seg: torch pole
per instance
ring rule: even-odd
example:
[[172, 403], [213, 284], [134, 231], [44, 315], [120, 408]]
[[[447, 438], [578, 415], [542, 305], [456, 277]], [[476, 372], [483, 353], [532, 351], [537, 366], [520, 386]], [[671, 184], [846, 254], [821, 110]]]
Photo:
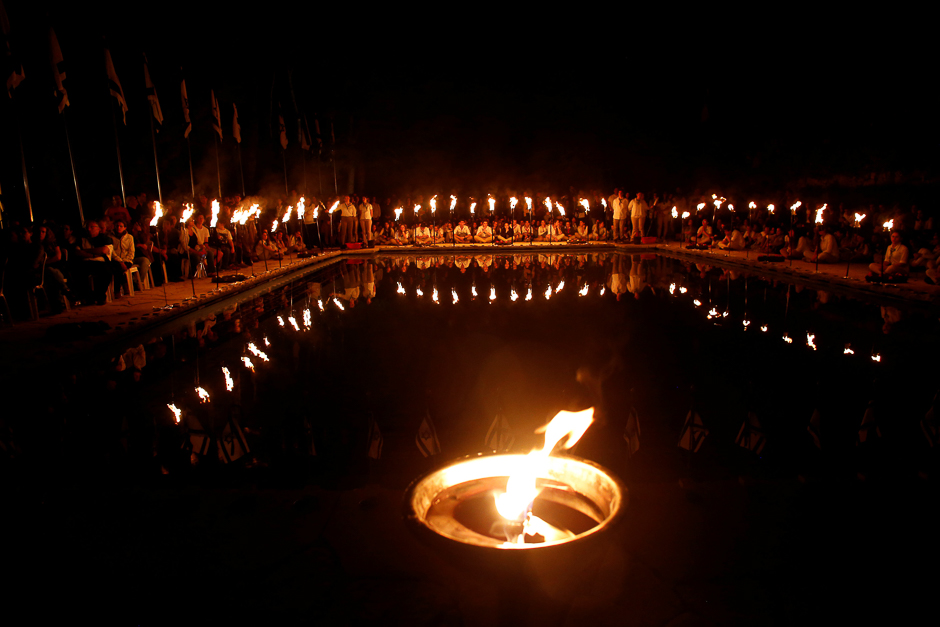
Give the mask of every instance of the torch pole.
[[123, 205], [126, 207], [126, 198], [122, 164], [118, 134], [118, 125], [117, 127], [115, 108], [116, 105], [112, 104], [111, 108], [112, 112], [113, 123], [117, 158]]
[[287, 170], [286, 161], [286, 149], [282, 149], [282, 159], [284, 175], [285, 185], [285, 197], [289, 197], [289, 187]]
[[219, 201], [222, 202], [221, 172], [220, 167], [220, 154], [219, 139], [217, 135], [215, 142], [216, 149], [217, 175]]
[[70, 140], [65, 112], [63, 112], [63, 124], [64, 126], [73, 177], [81, 223], [84, 224], [84, 217], [76, 170]]
[[245, 189], [244, 174], [243, 170], [242, 157], [240, 147], [240, 143], [236, 143], [236, 148], [239, 164], [239, 168], [241, 185], [242, 197], [244, 198], [246, 194]]
[[191, 149], [191, 142], [189, 138], [190, 137], [186, 137], [187, 149], [191, 182], [191, 190], [192, 194], [193, 204], [195, 207], [195, 194], [194, 179], [192, 158]]
[[158, 198], [161, 204], [163, 204], [162, 191], [160, 181], [157, 147], [155, 139], [155, 131], [153, 111], [151, 108], [150, 124], [151, 128], [151, 133], [154, 155], [155, 171], [157, 184]]

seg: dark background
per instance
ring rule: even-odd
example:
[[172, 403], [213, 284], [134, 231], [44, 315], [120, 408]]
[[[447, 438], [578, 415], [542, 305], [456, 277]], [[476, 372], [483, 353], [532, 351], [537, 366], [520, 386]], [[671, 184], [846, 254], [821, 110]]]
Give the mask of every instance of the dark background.
[[[296, 128], [297, 113], [320, 121], [326, 147], [319, 163], [323, 192], [333, 193], [332, 147], [335, 151], [338, 189], [382, 196], [398, 193], [484, 193], [531, 187], [547, 191], [625, 186], [634, 189], [770, 192], [814, 185], [856, 187], [873, 173], [883, 182], [904, 183], [904, 195], [932, 195], [938, 138], [933, 68], [936, 56], [915, 15], [825, 16], [820, 13], [757, 16], [744, 14], [590, 14], [568, 7], [564, 13], [515, 14], [507, 7], [440, 8], [433, 12], [379, 14], [360, 6], [347, 10], [276, 3], [249, 6], [174, 2], [155, 4], [42, 2], [5, 1], [15, 50], [23, 60], [27, 78], [0, 108], [0, 183], [7, 220], [26, 217], [16, 129], [21, 128], [36, 217], [74, 220], [77, 211], [61, 116], [55, 112], [47, 33], [54, 26], [66, 63], [70, 106], [66, 113], [87, 217], [95, 217], [108, 195], [120, 192], [110, 98], [106, 87], [102, 47], [106, 36], [128, 103], [127, 126], [119, 127], [127, 193], [156, 194], [148, 104], [145, 98], [141, 54], [146, 52], [166, 120], [157, 138], [164, 197], [184, 199], [191, 192], [178, 84], [185, 73], [194, 126], [191, 138], [197, 191], [217, 196], [214, 138], [209, 110], [209, 89], [219, 98], [224, 136], [220, 152], [224, 196], [242, 191], [231, 127], [233, 101], [239, 107], [246, 192], [283, 196], [284, 174], [277, 129], [277, 106], [283, 106], [290, 144], [286, 155], [290, 187], [301, 190], [305, 184]], [[316, 138], [306, 166], [307, 193], [318, 193]], [[334, 122], [336, 144], [330, 145], [330, 120]]]

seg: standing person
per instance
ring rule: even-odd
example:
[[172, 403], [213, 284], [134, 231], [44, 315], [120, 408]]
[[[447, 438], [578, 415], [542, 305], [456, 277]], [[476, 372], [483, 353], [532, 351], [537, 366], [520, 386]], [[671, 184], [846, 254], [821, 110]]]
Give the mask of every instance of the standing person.
[[356, 219], [357, 215], [356, 206], [350, 202], [350, 196], [344, 195], [342, 201], [337, 208], [340, 212], [341, 217], [340, 230], [340, 243], [343, 244], [356, 241]]
[[367, 196], [363, 196], [360, 204], [359, 205], [359, 220], [363, 236], [363, 243], [367, 245], [372, 242], [372, 232], [371, 227], [373, 215], [373, 205], [369, 203], [369, 199]]
[[627, 200], [624, 197], [623, 192], [617, 189], [617, 195], [611, 197], [610, 205], [613, 212], [613, 237], [615, 241], [621, 241], [625, 238], [624, 233], [624, 226]]
[[633, 229], [632, 238], [642, 237], [646, 213], [648, 212], [649, 208], [643, 197], [643, 193], [638, 193], [636, 198], [629, 202], [630, 215], [633, 223]]

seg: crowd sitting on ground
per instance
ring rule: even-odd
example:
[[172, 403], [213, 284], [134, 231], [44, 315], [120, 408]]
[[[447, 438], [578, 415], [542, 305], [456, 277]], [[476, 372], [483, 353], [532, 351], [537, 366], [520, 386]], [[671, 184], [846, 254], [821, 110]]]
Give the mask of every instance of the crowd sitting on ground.
[[[161, 206], [162, 216], [154, 220], [155, 206], [144, 193], [125, 199], [115, 195], [102, 213], [78, 228], [49, 221], [12, 225], [3, 230], [4, 294], [20, 312], [25, 311], [25, 298], [17, 298], [42, 284], [53, 313], [67, 304], [100, 303], [133, 291], [129, 269], [135, 265], [139, 276], [158, 286], [165, 281], [183, 281], [203, 271], [212, 274], [340, 246], [428, 246], [478, 243], [499, 246], [532, 243], [640, 242], [677, 240], [687, 246], [744, 251], [815, 263], [868, 262], [871, 275], [904, 276], [923, 270], [927, 283], [936, 283], [940, 250], [932, 216], [913, 206], [908, 210], [871, 205], [866, 208], [814, 210], [809, 204], [775, 213], [773, 207], [738, 209], [711, 194], [631, 194], [618, 189], [605, 198], [600, 192], [576, 192], [572, 187], [567, 194], [555, 196], [529, 192], [485, 199], [450, 196], [450, 203], [418, 195], [379, 200], [353, 194], [322, 199], [293, 194], [275, 201], [237, 196], [222, 199], [215, 216], [208, 196], [198, 196], [193, 203], [171, 201]], [[302, 198], [305, 211], [296, 210]], [[881, 227], [890, 220], [894, 229]]]

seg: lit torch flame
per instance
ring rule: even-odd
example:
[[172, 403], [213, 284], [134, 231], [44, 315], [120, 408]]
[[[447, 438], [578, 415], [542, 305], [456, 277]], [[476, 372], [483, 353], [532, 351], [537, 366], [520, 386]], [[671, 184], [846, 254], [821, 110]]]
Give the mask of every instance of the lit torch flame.
[[341, 311], [345, 309], [344, 308], [342, 304], [338, 299], [338, 298], [333, 297], [333, 302]]
[[768, 212], [771, 214], [773, 214], [775, 210], [775, 206], [773, 204], [769, 204], [767, 207]]
[[495, 199], [490, 195], [488, 195], [488, 197], [487, 201], [489, 205], [489, 209], [491, 213], [494, 212], [495, 206]]
[[298, 218], [303, 219], [305, 212], [305, 198], [301, 197], [298, 202], [297, 209], [297, 214]]
[[816, 224], [823, 224], [823, 214], [827, 207], [827, 204], [825, 204], [816, 210], [816, 214], [815, 221]]
[[680, 294], [684, 294], [687, 292], [687, 288], [683, 287], [680, 286], [679, 289]]
[[855, 215], [855, 223], [856, 227], [860, 226], [860, 222], [866, 217], [866, 214], [860, 214], [856, 212], [854, 215]]
[[213, 199], [211, 203], [211, 212], [212, 216], [210, 222], [210, 228], [215, 228], [217, 224], [218, 220], [218, 216], [220, 211], [220, 205], [218, 199]]
[[205, 389], [201, 387], [197, 387], [196, 390], [199, 396], [201, 403], [206, 403], [210, 402], [210, 395]]
[[844, 349], [844, 354], [849, 355], [854, 355], [855, 353], [850, 344], [847, 344]]
[[154, 211], [154, 216], [150, 223], [150, 227], [156, 227], [158, 223], [159, 218], [161, 218], [164, 214], [162, 206], [159, 201], [153, 201]]
[[284, 215], [282, 218], [282, 222], [284, 223], [288, 222], [291, 216], [291, 214], [293, 210], [293, 206], [289, 205], [286, 210]]
[[274, 219], [270, 231], [271, 233], [275, 232], [278, 226], [278, 222], [277, 219]]
[[490, 301], [495, 301], [496, 297], [496, 294], [495, 287], [491, 287], [489, 298]]
[[892, 219], [887, 221], [883, 223], [883, 227], [885, 231], [888, 231], [894, 228], [894, 222], [893, 217]]
[[513, 195], [510, 199], [510, 204], [511, 210], [515, 211], [514, 210], [518, 203], [518, 199], [514, 196]]
[[871, 359], [876, 362], [881, 362], [881, 358], [880, 354], [876, 353], [871, 356]]
[[270, 342], [266, 336], [263, 339], [263, 341], [266, 347], [270, 347], [271, 346]]
[[263, 352], [258, 349], [254, 343], [249, 343], [247, 348], [251, 353], [265, 362], [268, 362], [269, 360], [268, 356]]
[[563, 289], [565, 285], [564, 280], [561, 280], [555, 290], [556, 295], [559, 292]]
[[764, 325], [760, 327], [760, 329], [762, 332], [766, 332], [768, 331], [768, 327], [765, 325]]
[[424, 293], [420, 288], [416, 288], [416, 294], [418, 297], [422, 297], [424, 294]]
[[815, 336], [814, 334], [807, 333], [807, 346], [813, 350], [817, 350], [817, 348], [814, 342]]
[[671, 283], [669, 287], [669, 290], [670, 294], [674, 294], [676, 289], [676, 285], [675, 283]]
[[673, 206], [672, 210], [671, 211], [672, 218], [674, 219], [679, 217], [679, 214], [676, 206]]
[[332, 214], [337, 208], [339, 204], [340, 201], [338, 200], [334, 202], [334, 203], [329, 210], [328, 213]]
[[285, 325], [283, 318], [281, 316], [277, 316], [277, 321], [278, 319], [279, 326], [284, 327]]
[[698, 307], [702, 304], [700, 300], [696, 299], [694, 299], [693, 302], [696, 307]]
[[539, 493], [536, 483], [537, 477], [544, 472], [544, 468], [548, 458], [558, 447], [569, 449], [575, 445], [593, 421], [593, 407], [579, 412], [560, 411], [549, 424], [537, 431], [545, 434], [543, 448], [534, 450], [521, 460], [515, 472], [510, 473], [505, 492], [499, 494], [495, 497], [497, 510], [506, 520], [524, 523], [524, 533], [519, 537], [518, 542], [524, 542], [525, 532], [535, 531], [534, 525], [547, 526], [531, 514], [532, 503]]
[[752, 201], [750, 203], [749, 201], [748, 208], [751, 209], [756, 209], [757, 207], [756, 203]]
[[790, 206], [790, 209], [791, 213], [795, 213], [798, 208], [802, 205], [801, 201], [797, 200], [794, 204]]
[[579, 204], [584, 207], [586, 211], [590, 211], [590, 205], [588, 200], [584, 198], [581, 198]]
[[398, 221], [403, 211], [403, 207], [399, 207], [394, 210], [394, 212], [396, 217], [395, 220]]
[[322, 299], [319, 299], [318, 301], [318, 305], [319, 309], [321, 312], [325, 312], [325, 308]]
[[436, 287], [433, 288], [432, 297], [432, 301], [437, 304], [441, 304], [439, 302], [438, 291]]
[[453, 195], [451, 195], [450, 211], [454, 211], [457, 201], [457, 197]]
[[564, 208], [560, 203], [556, 201], [555, 203], [555, 207], [558, 211], [561, 216], [563, 217], [565, 216], [565, 212]]
[[551, 213], [552, 208], [552, 204], [550, 198], [546, 197], [543, 202], [543, 203], [548, 209]]
[[684, 220], [690, 217], [690, 215], [691, 215], [689, 211], [684, 211], [681, 216], [683, 220]]
[[527, 292], [525, 299], [525, 301], [531, 301], [533, 296], [533, 292], [531, 287], [530, 287]]
[[241, 358], [243, 363], [247, 368], [253, 372], [255, 371], [253, 364], [247, 356]]
[[168, 407], [174, 415], [175, 421], [178, 425], [181, 420], [181, 410], [174, 405], [176, 404], [167, 404]]
[[303, 311], [303, 321], [304, 325], [308, 330], [312, 326], [311, 313], [309, 307]]
[[785, 333], [782, 339], [787, 343], [791, 345], [793, 340], [786, 334]]
[[230, 373], [227, 367], [221, 367], [225, 378], [226, 388], [227, 391], [232, 391], [234, 386], [234, 382], [230, 375]]
[[552, 294], [552, 289], [551, 285], [549, 285], [546, 290], [545, 295], [546, 300], [550, 299]]
[[472, 202], [470, 207], [470, 211], [471, 215], [474, 215], [475, 213], [475, 208], [477, 204], [476, 202]]
[[527, 196], [524, 198], [527, 206], [527, 211], [531, 213], [532, 209], [532, 198]]
[[193, 205], [190, 203], [184, 203], [184, 210], [182, 216], [182, 221], [184, 224], [189, 221], [192, 216], [194, 212]]
[[471, 288], [472, 297], [475, 298], [478, 296], [477, 291], [475, 285], [472, 285]]
[[751, 325], [750, 321], [745, 319], [745, 320], [742, 321], [743, 327], [744, 325], [745, 330]]

